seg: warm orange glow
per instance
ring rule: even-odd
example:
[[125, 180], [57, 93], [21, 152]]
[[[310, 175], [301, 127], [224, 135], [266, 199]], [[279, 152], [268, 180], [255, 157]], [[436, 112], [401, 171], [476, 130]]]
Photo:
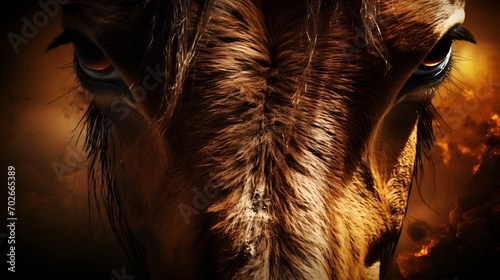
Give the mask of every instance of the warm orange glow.
[[433, 67], [438, 65], [443, 62], [442, 59], [441, 61], [425, 62], [425, 60], [422, 64], [423, 66], [428, 67]]
[[443, 162], [446, 164], [448, 164], [451, 159], [450, 149], [449, 148], [448, 143], [442, 142], [438, 142], [437, 145], [440, 148], [442, 157], [443, 157]]
[[480, 164], [479, 164], [475, 166], [474, 165], [473, 172], [475, 174], [479, 168]]
[[493, 135], [500, 136], [500, 118], [498, 114], [494, 114], [491, 119], [491, 122], [492, 126], [489, 132], [489, 133]]
[[[457, 42], [453, 44], [455, 69], [451, 75], [458, 86], [445, 86], [440, 89], [438, 98], [434, 99], [434, 104], [450, 129], [450, 133], [437, 134], [437, 143], [436, 156], [441, 156], [443, 162], [448, 168], [463, 169], [464, 163], [468, 160], [470, 170], [476, 172], [479, 161], [473, 161], [473, 156], [479, 160], [484, 151], [484, 145], [478, 143], [484, 143], [484, 134], [479, 133], [481, 124], [488, 127], [488, 134], [500, 134], [500, 114], [498, 110], [499, 103], [497, 85], [499, 69], [496, 63], [498, 56], [498, 50], [493, 44], [489, 43], [478, 45]], [[443, 177], [448, 176], [443, 173]]]
[[472, 154], [472, 152], [470, 148], [460, 145], [459, 144], [458, 149], [459, 151], [464, 154]]
[[480, 83], [479, 77], [486, 77], [496, 72], [497, 68], [494, 57], [498, 52], [497, 48], [494, 44], [484, 43], [480, 45], [481, 46], [460, 42], [454, 43], [454, 50], [456, 49], [454, 55], [459, 71], [457, 78], [461, 80], [465, 79], [468, 85], [474, 87]]
[[435, 240], [431, 240], [431, 242], [429, 244], [422, 246], [421, 250], [417, 253], [415, 253], [415, 257], [421, 257], [429, 254], [429, 250], [438, 242]]
[[416, 253], [415, 255], [416, 257], [420, 257], [428, 254], [428, 246], [423, 246], [420, 252]]

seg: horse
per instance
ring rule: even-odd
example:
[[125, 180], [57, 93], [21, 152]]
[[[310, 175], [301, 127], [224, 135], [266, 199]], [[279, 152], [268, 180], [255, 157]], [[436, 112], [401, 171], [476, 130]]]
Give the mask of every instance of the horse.
[[475, 42], [473, 35], [462, 26], [465, 17], [463, 0], [275, 0], [73, 0], [63, 5], [62, 32], [50, 45], [49, 49], [72, 42], [74, 47], [74, 68], [80, 84], [88, 92], [91, 102], [82, 123], [88, 160], [90, 194], [104, 205], [114, 232], [145, 278], [160, 279], [382, 279], [393, 256], [406, 212], [411, 185], [424, 156], [432, 149], [434, 140], [432, 127], [437, 115], [431, 101], [438, 87], [449, 79], [453, 61], [452, 42], [456, 40]]

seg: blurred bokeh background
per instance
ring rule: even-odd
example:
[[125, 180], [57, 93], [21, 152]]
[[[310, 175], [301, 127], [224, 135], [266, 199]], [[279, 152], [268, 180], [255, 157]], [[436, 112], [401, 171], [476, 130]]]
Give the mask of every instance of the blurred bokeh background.
[[[3, 18], [1, 47], [2, 79], [0, 95], [0, 163], [6, 175], [8, 165], [15, 166], [17, 173], [16, 206], [17, 214], [17, 270], [24, 273], [65, 275], [67, 279], [76, 279], [84, 275], [98, 275], [89, 279], [115, 279], [125, 271], [129, 275], [135, 275], [134, 268], [122, 252], [107, 224], [100, 219], [93, 206], [89, 207], [87, 198], [86, 173], [87, 168], [77, 125], [85, 110], [86, 106], [78, 90], [71, 91], [75, 84], [71, 66], [72, 56], [72, 46], [64, 46], [45, 55], [45, 49], [52, 39], [60, 33], [60, 10], [46, 20], [40, 18], [31, 38], [19, 45], [18, 53], [14, 49], [7, 34], [12, 33], [21, 34], [24, 23], [23, 18], [31, 20], [36, 13], [42, 10], [36, 1], [18, 1], [4, 6], [1, 12]], [[459, 43], [454, 46], [455, 62], [453, 78], [440, 92], [434, 102], [447, 126], [442, 125], [436, 132], [438, 143], [432, 155], [433, 169], [426, 161], [422, 180], [418, 186], [413, 188], [404, 229], [395, 256], [413, 243], [406, 228], [413, 222], [422, 220], [432, 225], [449, 223], [449, 212], [455, 208], [455, 194], [472, 176], [482, 153], [487, 133], [495, 114], [500, 114], [500, 2], [492, 0], [467, 2], [467, 19], [465, 25], [477, 37], [478, 45]], [[0, 228], [1, 261], [5, 258], [7, 230], [3, 222]], [[395, 261], [386, 279], [404, 279]], [[6, 211], [0, 211], [0, 219], [5, 222]], [[4, 191], [0, 200], [6, 201]]]

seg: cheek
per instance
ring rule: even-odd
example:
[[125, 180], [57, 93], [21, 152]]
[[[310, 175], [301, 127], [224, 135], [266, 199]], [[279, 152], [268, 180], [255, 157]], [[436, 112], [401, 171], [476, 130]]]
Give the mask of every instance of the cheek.
[[417, 136], [418, 116], [408, 105], [402, 104], [392, 110], [383, 120], [379, 126], [371, 143], [369, 159], [375, 182], [378, 190], [390, 210], [390, 221], [393, 230], [398, 230], [401, 228], [408, 200], [409, 189], [411, 184], [416, 156]]
[[388, 200], [392, 214], [391, 221], [393, 229], [400, 230], [402, 226], [408, 202], [409, 192], [411, 185], [415, 161], [416, 156], [417, 134], [417, 127], [416, 124], [406, 143], [395, 164], [388, 168], [389, 173], [385, 182], [387, 194], [389, 199]]
[[155, 208], [152, 202], [157, 195], [159, 188], [164, 177], [166, 166], [166, 157], [165, 148], [161, 139], [158, 135], [151, 131], [138, 136], [136, 141], [131, 144], [116, 143], [121, 146], [115, 147], [114, 174], [119, 195], [122, 209], [129, 223], [132, 228], [143, 229], [145, 225], [148, 225], [147, 217], [150, 217]]
[[417, 135], [417, 125], [415, 125], [403, 148], [397, 157], [396, 161], [387, 166], [387, 173], [383, 185], [384, 183], [391, 194], [390, 197], [395, 201], [404, 201], [404, 205], [393, 205], [398, 207], [406, 206], [406, 200], [413, 173], [416, 155]]
[[393, 177], [393, 169], [397, 167], [406, 169], [410, 169], [407, 173], [411, 175], [416, 154], [417, 134], [417, 126], [419, 117], [418, 112], [412, 104], [400, 103], [387, 114], [384, 117], [377, 127], [370, 142], [369, 155], [370, 162], [374, 170], [374, 174], [380, 179], [380, 183], [386, 185], [389, 179]]

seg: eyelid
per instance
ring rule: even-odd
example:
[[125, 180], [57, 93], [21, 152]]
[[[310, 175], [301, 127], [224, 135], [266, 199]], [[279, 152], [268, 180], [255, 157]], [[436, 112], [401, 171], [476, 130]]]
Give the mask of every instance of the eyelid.
[[112, 64], [104, 69], [93, 69], [85, 65], [84, 62], [77, 58], [76, 49], [78, 45], [84, 46], [89, 45], [99, 48], [89, 38], [74, 30], [68, 29], [63, 32], [52, 41], [47, 50], [48, 51], [63, 45], [71, 43], [74, 43], [75, 47], [74, 63], [77, 68], [77, 75], [85, 86], [83, 81], [87, 81], [86, 85], [91, 82], [94, 83], [109, 84], [120, 88], [123, 84], [123, 81], [117, 71]]

